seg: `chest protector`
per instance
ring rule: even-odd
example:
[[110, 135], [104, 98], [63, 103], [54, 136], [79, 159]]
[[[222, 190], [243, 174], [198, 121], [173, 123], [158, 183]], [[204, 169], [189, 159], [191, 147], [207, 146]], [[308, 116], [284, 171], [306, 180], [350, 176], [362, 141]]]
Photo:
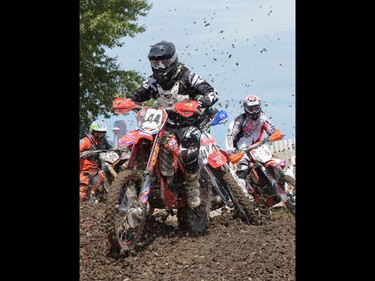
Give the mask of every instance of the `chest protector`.
[[189, 100], [189, 95], [183, 95], [179, 94], [179, 90], [180, 82], [176, 81], [172, 88], [169, 90], [164, 90], [159, 84], [157, 85], [159, 96], [156, 100], [157, 100], [158, 105], [165, 108], [166, 107], [171, 107], [175, 104], [182, 101]]

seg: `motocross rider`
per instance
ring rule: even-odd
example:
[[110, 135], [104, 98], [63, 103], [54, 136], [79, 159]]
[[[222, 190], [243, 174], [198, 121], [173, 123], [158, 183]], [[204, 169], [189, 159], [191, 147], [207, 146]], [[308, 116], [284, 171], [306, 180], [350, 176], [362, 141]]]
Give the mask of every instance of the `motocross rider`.
[[90, 126], [88, 134], [84, 138], [80, 139], [80, 145], [79, 149], [80, 153], [80, 185], [79, 189], [80, 195], [80, 202], [87, 201], [91, 199], [99, 185], [99, 182], [104, 179], [103, 175], [100, 173], [101, 167], [99, 167], [99, 155], [96, 153], [90, 153], [90, 151], [105, 149], [105, 150], [113, 148], [108, 142], [106, 138], [107, 128], [106, 124], [101, 120], [95, 120]]
[[[207, 81], [197, 74], [189, 70], [183, 63], [179, 62], [178, 55], [175, 46], [172, 42], [162, 41], [151, 46], [148, 54], [148, 58], [152, 69], [152, 74], [134, 91], [127, 98], [139, 103], [152, 99], [156, 100], [158, 106], [163, 107], [173, 106], [173, 104], [186, 100], [197, 100], [200, 104], [200, 110], [205, 114], [211, 106], [218, 101], [218, 93]], [[196, 114], [187, 118], [181, 116], [175, 112], [171, 112], [168, 116], [166, 127], [166, 131], [170, 132], [175, 134], [179, 142], [181, 154], [182, 162], [185, 172], [185, 189], [187, 197], [187, 203], [190, 208], [197, 208], [200, 204], [199, 177], [200, 167], [198, 159], [199, 153], [201, 133], [198, 127], [199, 123], [203, 117]]]
[[[248, 95], [243, 102], [244, 112], [236, 117], [229, 125], [225, 140], [225, 146], [228, 154], [233, 154], [261, 140], [264, 132], [270, 135], [276, 130], [268, 117], [263, 112], [261, 106], [261, 101], [259, 97], [255, 95]], [[249, 158], [246, 153], [238, 163], [237, 174], [241, 181], [245, 184], [245, 178], [249, 168]]]

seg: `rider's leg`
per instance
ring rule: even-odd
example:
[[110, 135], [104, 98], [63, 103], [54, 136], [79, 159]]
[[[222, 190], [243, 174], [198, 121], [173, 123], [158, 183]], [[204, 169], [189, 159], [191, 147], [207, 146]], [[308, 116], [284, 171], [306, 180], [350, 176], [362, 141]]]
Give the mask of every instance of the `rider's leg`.
[[200, 196], [200, 191], [199, 176], [200, 168], [198, 159], [199, 157], [200, 138], [201, 134], [199, 130], [194, 127], [190, 127], [183, 131], [183, 137], [181, 140], [180, 148], [182, 161], [184, 165], [185, 171], [185, 189], [187, 197], [187, 203], [189, 207], [194, 208], [198, 207], [201, 203]]
[[192, 174], [188, 173], [185, 174], [185, 178], [186, 182], [185, 183], [185, 187], [187, 198], [187, 203], [191, 208], [195, 208], [199, 206], [201, 202], [200, 197], [200, 192], [199, 187], [200, 189], [199, 178], [199, 172]]
[[237, 166], [237, 170], [236, 173], [239, 178], [239, 180], [244, 187], [245, 185], [246, 190], [249, 192], [248, 196], [251, 201], [253, 201], [254, 200], [252, 195], [251, 194], [253, 191], [251, 185], [250, 187], [250, 183], [246, 183], [246, 177], [249, 172], [250, 167], [249, 166], [249, 159], [247, 155], [245, 154], [242, 159], [238, 162]]
[[100, 177], [98, 171], [91, 171], [89, 172], [85, 171], [80, 174], [80, 186], [79, 190], [80, 194], [80, 202], [87, 201], [94, 199], [95, 192], [98, 187], [98, 186], [102, 181], [102, 177]]
[[86, 172], [81, 172], [80, 175], [79, 193], [79, 198], [80, 202], [87, 201], [89, 197], [89, 192], [90, 188], [88, 186], [89, 182], [89, 178]]

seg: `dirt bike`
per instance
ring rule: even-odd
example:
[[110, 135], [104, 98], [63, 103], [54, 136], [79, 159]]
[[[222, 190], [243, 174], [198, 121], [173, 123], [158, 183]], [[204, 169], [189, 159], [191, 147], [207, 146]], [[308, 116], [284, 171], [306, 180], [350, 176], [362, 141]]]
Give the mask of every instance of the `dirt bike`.
[[194, 101], [185, 101], [177, 103], [172, 107], [158, 108], [137, 105], [132, 101], [122, 98], [116, 98], [113, 103], [113, 109], [116, 114], [122, 114], [134, 109], [139, 110], [136, 115], [136, 123], [137, 129], [131, 130], [119, 140], [119, 145], [128, 146], [131, 152], [126, 170], [119, 173], [113, 182], [109, 191], [105, 214], [105, 222], [108, 233], [108, 238], [111, 245], [111, 250], [119, 250], [123, 253], [135, 247], [141, 236], [146, 221], [147, 215], [152, 214], [155, 209], [166, 209], [172, 212], [176, 209], [179, 228], [191, 231], [194, 235], [203, 233], [208, 226], [211, 199], [208, 187], [202, 181], [200, 185], [200, 195], [201, 203], [199, 207], [193, 209], [188, 207], [184, 188], [184, 170], [179, 155], [179, 145], [175, 135], [166, 131], [165, 127], [168, 116], [171, 112], [180, 114], [181, 116], [188, 117], [201, 112], [197, 109], [198, 103]]
[[94, 194], [90, 194], [89, 201], [98, 202], [105, 202], [106, 200], [110, 185], [111, 185], [114, 179], [120, 171], [125, 169], [129, 156], [128, 151], [123, 149], [110, 149], [108, 150], [93, 150], [83, 151], [80, 156], [80, 158], [89, 158], [95, 156], [95, 154], [98, 154], [99, 160], [99, 169], [100, 167], [99, 176], [99, 180], [96, 186], [91, 190], [95, 190]]
[[210, 189], [212, 201], [212, 205], [211, 209], [219, 208], [225, 205], [230, 208], [234, 208], [236, 216], [240, 217], [246, 224], [257, 224], [259, 223], [255, 212], [253, 206], [248, 198], [249, 196], [248, 192], [244, 186], [243, 186], [234, 170], [229, 166], [229, 157], [226, 151], [216, 145], [216, 141], [209, 132], [210, 126], [214, 126], [219, 124], [223, 124], [228, 120], [228, 116], [226, 112], [222, 110], [216, 113], [213, 117], [208, 116], [210, 122], [202, 122], [200, 128], [202, 133], [201, 137], [200, 154], [201, 163], [202, 167], [201, 172], [201, 179]]
[[245, 153], [247, 153], [249, 157], [249, 169], [246, 176], [246, 188], [254, 198], [257, 204], [264, 213], [269, 213], [270, 208], [276, 204], [280, 203], [295, 216], [295, 197], [285, 192], [285, 185], [287, 184], [295, 188], [295, 179], [289, 175], [285, 174], [284, 169], [285, 165], [285, 161], [274, 157], [268, 143], [271, 142], [282, 139], [282, 136], [280, 130], [276, 130], [271, 136], [268, 136], [248, 147], [234, 154], [230, 154], [230, 160], [234, 165], [238, 163]]

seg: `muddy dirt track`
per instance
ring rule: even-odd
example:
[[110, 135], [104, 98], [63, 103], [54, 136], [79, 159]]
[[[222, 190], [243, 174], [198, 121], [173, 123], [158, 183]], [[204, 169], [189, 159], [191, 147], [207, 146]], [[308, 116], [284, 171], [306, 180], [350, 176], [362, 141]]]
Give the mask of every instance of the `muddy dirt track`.
[[278, 280], [296, 280], [295, 275], [296, 260], [295, 249], [295, 219], [285, 214], [273, 217], [272, 221], [264, 225], [257, 226], [244, 224], [241, 220], [234, 220], [230, 210], [219, 215], [211, 218], [209, 228], [204, 236], [196, 237], [190, 237], [175, 226], [171, 216], [164, 223], [159, 216], [151, 217], [145, 227], [141, 245], [127, 255], [108, 252], [108, 244], [105, 231], [102, 227], [104, 204], [80, 203], [80, 281], [110, 280], [123, 281], [133, 281], [137, 280], [148, 281], [201, 281], [216, 280], [221, 281], [248, 280], [255, 281]]

